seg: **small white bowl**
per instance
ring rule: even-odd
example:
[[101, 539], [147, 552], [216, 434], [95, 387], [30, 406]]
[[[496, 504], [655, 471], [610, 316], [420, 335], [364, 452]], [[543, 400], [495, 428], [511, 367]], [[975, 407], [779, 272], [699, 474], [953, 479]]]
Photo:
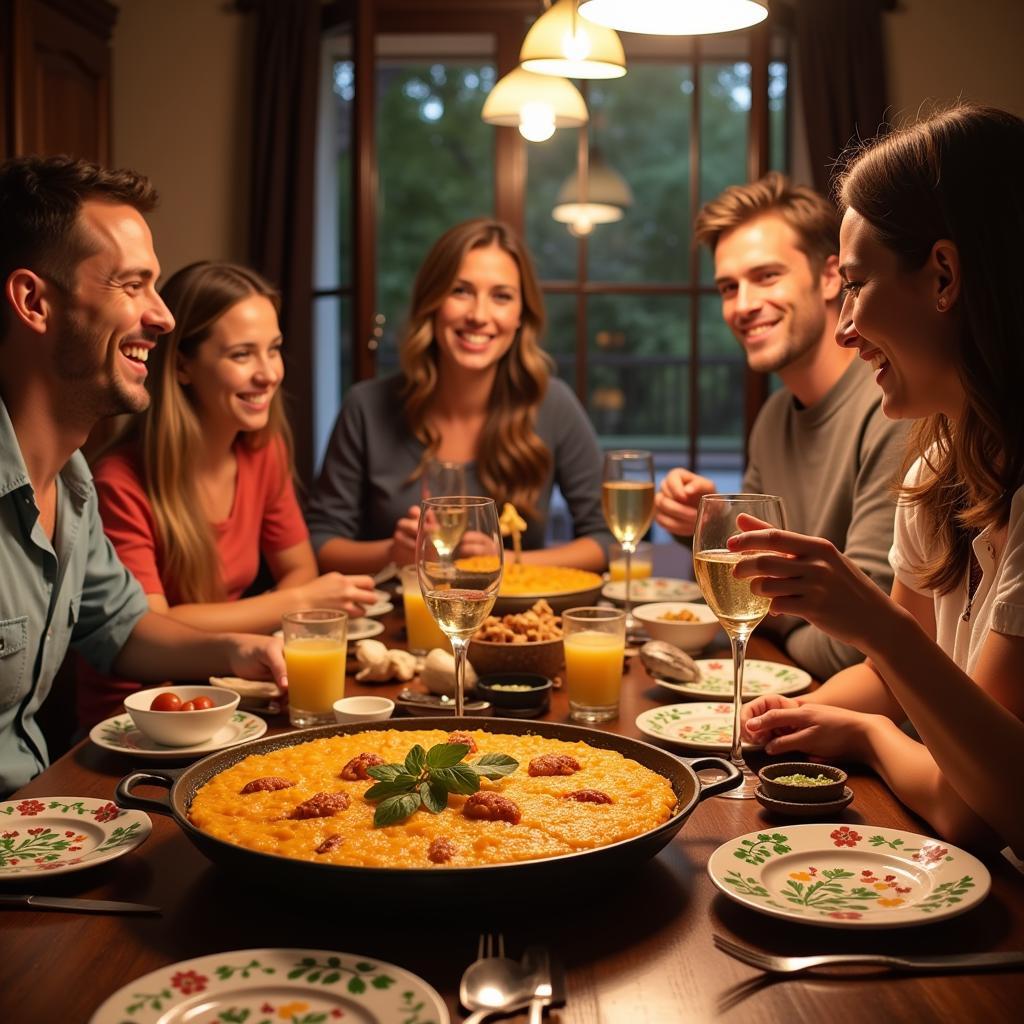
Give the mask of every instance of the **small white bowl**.
[[[183, 685], [177, 686], [149, 688], [132, 693], [124, 699], [124, 706], [136, 727], [154, 742], [170, 747], [188, 747], [206, 742], [228, 723], [237, 707], [240, 697], [238, 693], [207, 685]], [[201, 696], [209, 697], [215, 705], [211, 708], [191, 711], [151, 711], [150, 706], [156, 696], [172, 692], [184, 703]]]
[[[672, 601], [644, 604], [633, 608], [633, 613], [653, 639], [668, 642], [689, 653], [698, 652], [710, 644], [720, 626], [714, 612], [705, 604]], [[662, 618], [666, 613], [676, 613], [684, 609], [696, 616], [698, 621], [675, 621]]]
[[334, 717], [337, 722], [343, 724], [355, 722], [385, 720], [391, 717], [395, 706], [394, 702], [387, 698], [376, 696], [354, 696], [340, 699], [333, 704]]

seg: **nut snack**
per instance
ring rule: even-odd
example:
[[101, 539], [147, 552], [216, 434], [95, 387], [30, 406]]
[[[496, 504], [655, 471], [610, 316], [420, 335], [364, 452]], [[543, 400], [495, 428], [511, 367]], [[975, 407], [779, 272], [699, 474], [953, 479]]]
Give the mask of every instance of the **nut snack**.
[[[466, 867], [540, 859], [600, 847], [644, 833], [671, 818], [677, 799], [668, 779], [615, 751], [537, 736], [500, 734], [477, 730], [453, 739], [441, 730], [379, 730], [317, 739], [246, 758], [214, 777], [197, 791], [188, 812], [193, 825], [218, 839], [269, 854], [338, 865], [405, 868]], [[446, 809], [435, 814], [423, 807], [398, 823], [374, 826], [375, 805], [364, 797], [376, 780], [358, 769], [358, 765], [402, 762], [416, 743], [426, 749], [449, 742], [467, 743], [470, 738], [477, 747], [469, 758], [500, 753], [518, 760], [518, 768], [501, 779], [482, 781], [478, 792], [468, 796], [450, 793]], [[547, 765], [559, 765], [559, 774], [549, 772]]]
[[543, 642], [562, 638], [561, 619], [552, 610], [549, 604], [543, 600], [538, 600], [528, 611], [500, 616], [488, 616], [471, 639], [483, 642], [514, 643]]

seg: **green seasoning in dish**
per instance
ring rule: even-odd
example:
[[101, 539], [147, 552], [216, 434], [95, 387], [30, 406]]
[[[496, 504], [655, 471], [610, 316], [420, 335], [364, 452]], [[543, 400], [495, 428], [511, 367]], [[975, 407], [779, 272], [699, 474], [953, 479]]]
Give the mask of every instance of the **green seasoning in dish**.
[[811, 786], [833, 785], [837, 780], [820, 774], [814, 777], [799, 773], [783, 776], [781, 776], [771, 779], [772, 782], [783, 785], [800, 786], [804, 787]]
[[538, 688], [528, 684], [500, 683], [490, 684], [490, 689], [502, 692], [528, 692]]

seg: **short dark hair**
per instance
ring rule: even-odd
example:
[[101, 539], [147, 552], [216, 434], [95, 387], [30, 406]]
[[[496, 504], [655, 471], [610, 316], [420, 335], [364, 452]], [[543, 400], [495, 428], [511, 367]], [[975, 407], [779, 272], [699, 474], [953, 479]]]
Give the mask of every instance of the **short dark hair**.
[[[157, 193], [146, 177], [132, 170], [109, 170], [87, 160], [63, 156], [18, 156], [0, 163], [0, 285], [4, 284], [14, 270], [24, 267], [46, 275], [69, 292], [74, 287], [74, 268], [90, 253], [89, 241], [79, 229], [78, 216], [83, 202], [93, 200], [129, 205], [141, 213], [149, 212], [157, 204]], [[0, 332], [5, 328], [6, 305], [0, 302]]]
[[727, 187], [720, 195], [706, 203], [699, 212], [695, 222], [695, 234], [698, 242], [707, 245], [713, 254], [722, 235], [762, 216], [776, 213], [793, 229], [798, 238], [798, 246], [804, 253], [815, 272], [820, 273], [827, 259], [839, 252], [840, 213], [834, 204], [810, 188], [792, 185], [783, 174], [774, 171], [751, 183]]

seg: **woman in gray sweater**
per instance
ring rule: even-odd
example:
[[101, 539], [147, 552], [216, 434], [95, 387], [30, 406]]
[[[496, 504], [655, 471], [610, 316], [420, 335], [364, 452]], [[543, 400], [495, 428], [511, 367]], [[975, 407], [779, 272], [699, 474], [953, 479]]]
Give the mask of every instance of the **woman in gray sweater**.
[[[413, 561], [422, 473], [431, 458], [466, 464], [467, 493], [490, 495], [501, 505], [510, 501], [526, 520], [523, 561], [603, 569], [607, 536], [600, 506], [602, 458], [594, 431], [577, 399], [563, 382], [551, 376], [552, 362], [539, 346], [545, 320], [542, 297], [530, 257], [511, 229], [499, 222], [478, 218], [451, 228], [435, 243], [415, 279], [408, 325], [400, 346], [400, 374], [356, 384], [349, 392], [332, 435], [306, 517], [322, 571], [344, 566], [348, 572], [372, 572], [393, 561], [401, 564]], [[543, 549], [552, 486], [557, 482], [572, 515], [574, 539], [557, 547]]]

